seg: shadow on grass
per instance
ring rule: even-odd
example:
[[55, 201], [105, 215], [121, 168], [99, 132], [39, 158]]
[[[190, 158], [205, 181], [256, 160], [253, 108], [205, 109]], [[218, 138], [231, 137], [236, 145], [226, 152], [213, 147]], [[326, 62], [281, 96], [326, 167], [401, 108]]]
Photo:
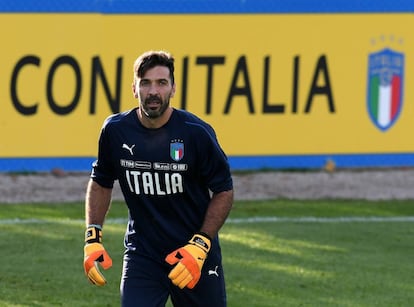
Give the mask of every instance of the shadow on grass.
[[[119, 230], [110, 231], [106, 234], [105, 241], [112, 248], [108, 250], [113, 260], [113, 267], [104, 273], [108, 281], [106, 287], [97, 287], [88, 283], [83, 271], [83, 261], [84, 225], [49, 223], [45, 224], [21, 225], [0, 225], [0, 245], [2, 264], [0, 279], [0, 306], [119, 306], [119, 284], [122, 260], [122, 239], [124, 227], [119, 226]], [[116, 245], [119, 249], [113, 249]]]
[[272, 306], [276, 305], [287, 306], [410, 306], [414, 298], [412, 280], [410, 255], [414, 250], [409, 243], [413, 235], [412, 226], [408, 223], [387, 223], [319, 224], [277, 223], [275, 224], [245, 225], [225, 225], [222, 234], [222, 246], [227, 282], [229, 306]]

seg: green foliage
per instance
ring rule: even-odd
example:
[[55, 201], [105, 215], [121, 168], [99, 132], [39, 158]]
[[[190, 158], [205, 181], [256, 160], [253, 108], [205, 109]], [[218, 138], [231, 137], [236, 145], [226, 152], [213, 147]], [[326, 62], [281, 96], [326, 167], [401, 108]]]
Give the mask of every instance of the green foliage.
[[[412, 240], [414, 233], [412, 222], [392, 222], [387, 220], [374, 222], [301, 222], [293, 220], [286, 220], [281, 222], [227, 223], [221, 231], [221, 238], [228, 293], [228, 306], [392, 306], [410, 306], [414, 300], [411, 257], [414, 251]], [[84, 228], [82, 204], [38, 204], [0, 205], [0, 306], [119, 306], [119, 283], [122, 261], [122, 241], [125, 228], [126, 210], [122, 203], [113, 203], [104, 232], [104, 243], [114, 262], [113, 267], [104, 273], [108, 281], [106, 286], [100, 288], [90, 285], [84, 276], [82, 265]], [[236, 202], [230, 218], [263, 217], [401, 217], [414, 216], [414, 201], [385, 201], [377, 202], [355, 201], [302, 201], [276, 200], [256, 202]]]

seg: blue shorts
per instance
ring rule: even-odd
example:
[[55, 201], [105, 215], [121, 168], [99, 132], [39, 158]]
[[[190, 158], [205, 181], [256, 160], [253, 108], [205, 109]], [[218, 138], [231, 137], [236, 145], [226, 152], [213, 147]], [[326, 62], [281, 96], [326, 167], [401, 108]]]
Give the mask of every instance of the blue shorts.
[[214, 252], [211, 250], [204, 264], [200, 280], [193, 289], [181, 289], [173, 285], [168, 275], [173, 267], [166, 263], [161, 263], [149, 257], [131, 252], [127, 252], [124, 257], [123, 269], [120, 288], [121, 294], [121, 301], [122, 307], [135, 307], [139, 306], [152, 307], [156, 307], [160, 306], [164, 307], [169, 297], [174, 306], [179, 307], [189, 307], [205, 306], [226, 307], [226, 295], [224, 278], [220, 252]]

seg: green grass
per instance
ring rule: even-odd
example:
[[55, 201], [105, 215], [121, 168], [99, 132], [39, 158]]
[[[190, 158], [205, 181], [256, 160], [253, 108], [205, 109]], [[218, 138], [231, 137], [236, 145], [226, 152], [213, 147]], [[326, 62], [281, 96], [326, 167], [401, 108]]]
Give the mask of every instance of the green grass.
[[[221, 239], [226, 277], [229, 307], [250, 306], [411, 306], [414, 300], [412, 264], [414, 228], [412, 222], [393, 222], [385, 220], [381, 222], [300, 222], [299, 217], [401, 217], [414, 216], [414, 201], [300, 201], [277, 200], [256, 202], [236, 202], [228, 222], [221, 231]], [[107, 222], [104, 232], [104, 244], [114, 261], [113, 268], [104, 272], [109, 284], [101, 288], [90, 286], [83, 274], [83, 203], [67, 204], [38, 204], [0, 205], [0, 306], [119, 306], [119, 283], [122, 258], [124, 223]], [[277, 222], [236, 223], [235, 218], [260, 217], [275, 217], [293, 218]], [[126, 218], [126, 209], [122, 203], [113, 203], [108, 219]]]

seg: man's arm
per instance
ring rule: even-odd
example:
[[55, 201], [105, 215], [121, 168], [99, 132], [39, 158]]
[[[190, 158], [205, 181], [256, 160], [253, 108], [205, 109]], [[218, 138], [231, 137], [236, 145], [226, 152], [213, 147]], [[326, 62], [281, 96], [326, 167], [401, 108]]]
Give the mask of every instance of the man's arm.
[[106, 285], [106, 279], [99, 270], [98, 263], [105, 269], [112, 267], [112, 260], [102, 244], [102, 228], [105, 218], [110, 206], [112, 190], [101, 186], [92, 180], [90, 180], [87, 188], [85, 200], [85, 219], [86, 227], [84, 253], [84, 267], [85, 273], [91, 283], [100, 286]]
[[222, 192], [213, 194], [213, 195], [206, 213], [204, 221], [200, 231], [206, 234], [211, 238], [214, 238], [224, 223], [229, 214], [232, 207], [233, 201], [233, 190], [231, 190]]
[[199, 233], [193, 235], [188, 244], [178, 249], [167, 255], [165, 259], [168, 264], [176, 266], [171, 271], [168, 276], [171, 279], [172, 283], [182, 289], [185, 287], [193, 289], [200, 279], [203, 265], [211, 246], [211, 239], [215, 237], [227, 218], [231, 209], [233, 201], [233, 190], [215, 193], [214, 192], [205, 216], [204, 221]]
[[87, 228], [90, 225], [98, 225], [103, 226], [105, 218], [110, 206], [112, 193], [112, 189], [103, 187], [97, 183], [90, 179], [88, 185], [86, 193], [85, 204], [85, 223]]

